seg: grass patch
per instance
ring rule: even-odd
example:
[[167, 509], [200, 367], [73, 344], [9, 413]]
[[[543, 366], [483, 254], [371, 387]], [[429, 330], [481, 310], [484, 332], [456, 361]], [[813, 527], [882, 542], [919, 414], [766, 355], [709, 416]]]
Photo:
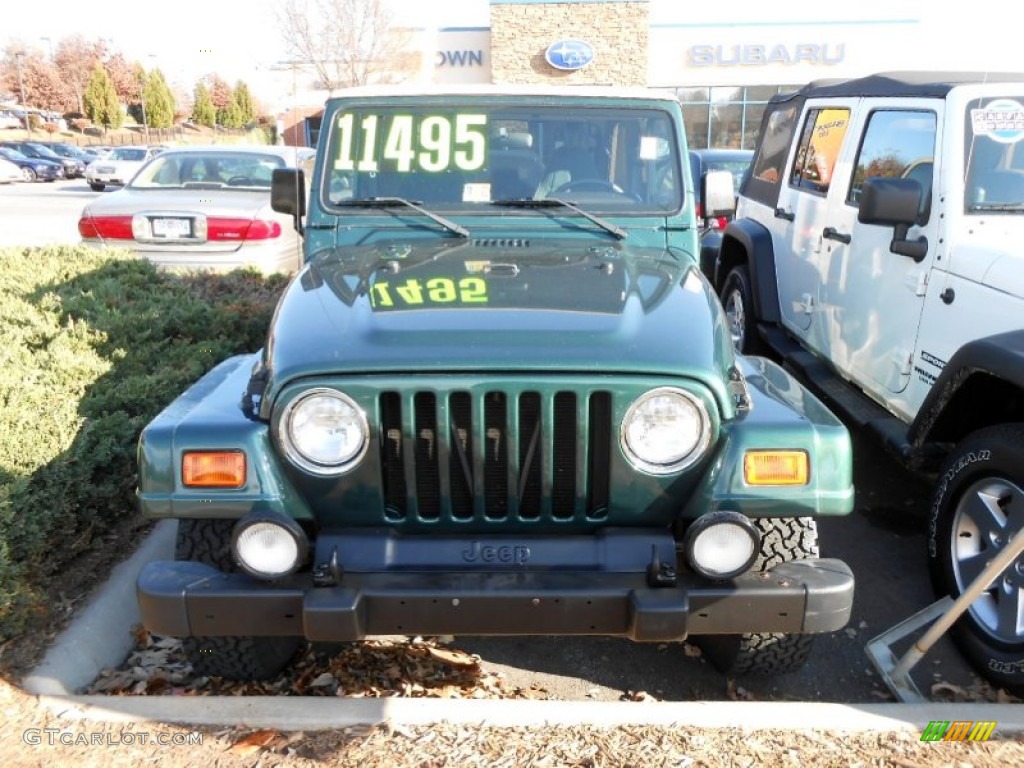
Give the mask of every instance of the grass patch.
[[163, 273], [129, 254], [76, 247], [0, 249], [0, 410], [0, 643], [22, 631], [29, 616], [42, 610], [39, 586], [78, 554], [102, 544], [104, 532], [135, 513], [136, 445], [141, 429], [187, 386], [227, 356], [260, 349], [286, 278], [241, 270], [225, 275]]

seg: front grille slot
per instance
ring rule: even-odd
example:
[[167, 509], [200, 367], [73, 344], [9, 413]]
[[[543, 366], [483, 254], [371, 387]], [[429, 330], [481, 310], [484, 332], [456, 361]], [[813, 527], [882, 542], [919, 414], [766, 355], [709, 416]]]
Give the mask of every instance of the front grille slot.
[[413, 465], [416, 469], [414, 476], [415, 482], [409, 486], [416, 488], [418, 499], [418, 513], [421, 518], [427, 520], [438, 520], [441, 510], [441, 476], [439, 472], [439, 456], [436, 397], [433, 393], [422, 392], [415, 395], [415, 420]]
[[542, 523], [602, 520], [607, 516], [612, 438], [612, 397], [605, 391], [562, 391], [543, 393], [524, 388], [481, 391], [420, 391], [407, 395], [396, 392], [383, 392], [379, 399], [381, 471], [385, 521], [396, 523], [433, 523], [441, 521], [516, 522]]

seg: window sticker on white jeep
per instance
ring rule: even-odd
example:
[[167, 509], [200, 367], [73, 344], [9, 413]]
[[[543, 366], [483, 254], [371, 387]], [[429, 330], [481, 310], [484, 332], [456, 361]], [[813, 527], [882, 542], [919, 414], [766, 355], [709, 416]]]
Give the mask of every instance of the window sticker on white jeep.
[[798, 186], [809, 188], [822, 193], [827, 192], [849, 123], [850, 111], [844, 108], [825, 108], [809, 111], [796, 162], [793, 171], [792, 181]]
[[438, 172], [453, 169], [472, 171], [482, 168], [486, 162], [487, 139], [487, 115], [471, 114], [416, 116], [409, 114], [384, 115], [372, 114], [359, 117], [351, 112], [339, 116], [336, 123], [338, 138], [334, 169], [341, 171], [378, 172], [383, 171], [405, 173], [417, 171]]
[[464, 277], [457, 280], [440, 277], [422, 281], [415, 278], [408, 278], [402, 282], [393, 284], [388, 281], [379, 281], [374, 284], [370, 292], [371, 305], [376, 309], [396, 309], [429, 305], [487, 304], [487, 285], [484, 279], [479, 277]]
[[999, 143], [1015, 143], [1024, 139], [1024, 107], [1017, 101], [1009, 99], [1000, 99], [991, 102], [983, 108], [971, 109], [971, 124], [973, 132], [976, 136], [985, 136]]

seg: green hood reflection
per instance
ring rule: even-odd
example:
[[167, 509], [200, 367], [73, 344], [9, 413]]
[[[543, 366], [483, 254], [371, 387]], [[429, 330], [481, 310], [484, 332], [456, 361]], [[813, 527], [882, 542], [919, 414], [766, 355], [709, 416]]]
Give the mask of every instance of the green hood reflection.
[[595, 245], [570, 239], [532, 243], [526, 239], [504, 238], [464, 241], [399, 241], [339, 249], [318, 254], [291, 284], [279, 306], [266, 352], [272, 390], [299, 376], [342, 373], [478, 371], [543, 371], [680, 375], [720, 381], [733, 356], [716, 298], [689, 258], [677, 260], [660, 248], [630, 248], [623, 243]]

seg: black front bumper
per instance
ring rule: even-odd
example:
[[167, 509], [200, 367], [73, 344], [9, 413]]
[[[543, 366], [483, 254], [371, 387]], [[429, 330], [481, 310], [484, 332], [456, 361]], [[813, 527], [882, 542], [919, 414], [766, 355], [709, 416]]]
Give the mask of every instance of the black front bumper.
[[224, 574], [204, 564], [189, 562], [154, 562], [145, 567], [137, 582], [143, 624], [152, 632], [172, 636], [303, 636], [312, 641], [352, 641], [371, 635], [619, 635], [638, 641], [682, 641], [690, 634], [730, 634], [750, 632], [820, 633], [838, 630], [849, 621], [855, 578], [846, 564], [836, 559], [810, 559], [781, 564], [768, 572], [746, 574], [728, 582], [712, 582], [682, 575], [675, 586], [650, 587], [644, 574], [585, 571], [431, 571], [345, 574], [340, 586], [314, 586], [311, 577], [297, 577], [284, 584], [268, 584], [240, 574]]

